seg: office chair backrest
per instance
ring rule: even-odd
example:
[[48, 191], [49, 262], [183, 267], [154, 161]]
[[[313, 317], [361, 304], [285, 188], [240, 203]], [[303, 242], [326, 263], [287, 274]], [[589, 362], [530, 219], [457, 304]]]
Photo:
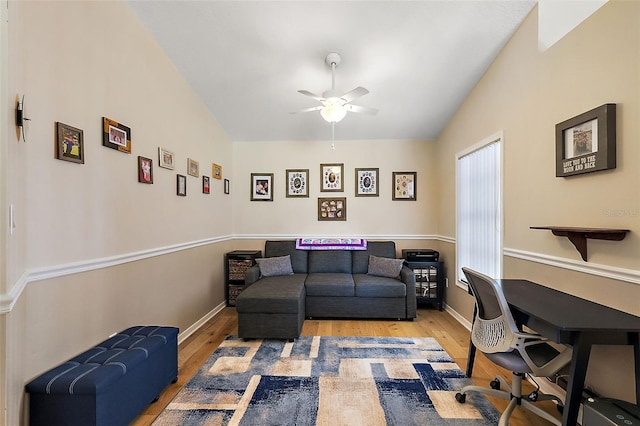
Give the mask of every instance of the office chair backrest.
[[509, 309], [508, 304], [499, 283], [489, 277], [471, 269], [463, 267], [463, 271], [474, 295], [477, 309], [472, 331], [472, 341], [481, 351], [486, 353], [507, 352], [513, 350], [513, 345], [516, 338], [514, 334], [519, 331]]

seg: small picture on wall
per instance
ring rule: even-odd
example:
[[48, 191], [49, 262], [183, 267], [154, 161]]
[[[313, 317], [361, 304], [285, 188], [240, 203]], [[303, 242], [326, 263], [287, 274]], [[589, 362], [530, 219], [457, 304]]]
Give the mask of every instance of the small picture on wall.
[[215, 179], [222, 179], [222, 166], [214, 163], [212, 165], [212, 174]]
[[84, 151], [83, 130], [58, 122], [56, 122], [56, 158], [61, 160], [84, 164]]
[[180, 196], [186, 196], [187, 194], [186, 181], [186, 177], [185, 175], [177, 174], [177, 195]]
[[210, 178], [207, 176], [202, 175], [202, 185], [203, 193], [206, 194], [210, 194]]
[[230, 183], [229, 179], [224, 179], [224, 194], [230, 194]]
[[321, 192], [343, 192], [343, 178], [344, 164], [320, 164], [321, 184]]
[[103, 116], [103, 146], [104, 146], [126, 153], [131, 153], [131, 128]]
[[347, 210], [346, 209], [346, 197], [335, 198], [331, 197], [332, 198], [318, 198], [318, 221], [346, 221]]
[[356, 168], [355, 171], [356, 189], [355, 196], [362, 197], [370, 196], [375, 197], [379, 196], [378, 185], [378, 180], [379, 168]]
[[160, 167], [173, 170], [175, 166], [174, 167], [175, 161], [175, 154], [171, 151], [170, 151], [161, 147], [158, 148], [159, 154], [159, 165]]
[[195, 177], [199, 177], [199, 163], [196, 161], [192, 159], [188, 158], [188, 166], [187, 170], [188, 174]]
[[417, 172], [393, 172], [393, 200], [404, 200], [415, 201], [417, 197], [416, 195], [417, 177]]
[[251, 173], [251, 201], [273, 201], [273, 173]]
[[142, 183], [151, 184], [153, 183], [153, 171], [152, 160], [146, 157], [138, 156], [138, 182]]
[[286, 182], [287, 188], [286, 193], [286, 197], [309, 197], [308, 187], [308, 183], [309, 169], [286, 169]]

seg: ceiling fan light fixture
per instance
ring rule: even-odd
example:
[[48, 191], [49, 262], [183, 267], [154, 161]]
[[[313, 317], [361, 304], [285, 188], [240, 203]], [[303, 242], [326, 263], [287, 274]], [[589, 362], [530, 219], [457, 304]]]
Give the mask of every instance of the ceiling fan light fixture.
[[324, 120], [330, 123], [336, 123], [341, 121], [346, 115], [348, 109], [336, 98], [327, 100], [324, 107], [319, 111]]

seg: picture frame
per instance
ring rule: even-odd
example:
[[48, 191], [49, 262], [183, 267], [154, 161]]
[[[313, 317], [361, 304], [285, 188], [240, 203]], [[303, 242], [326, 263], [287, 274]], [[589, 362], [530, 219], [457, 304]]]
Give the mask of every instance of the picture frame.
[[212, 174], [213, 178], [218, 179], [222, 179], [222, 166], [214, 163], [212, 163]]
[[149, 158], [138, 156], [138, 182], [148, 184], [153, 184], [153, 160]]
[[56, 159], [82, 164], [84, 164], [84, 143], [83, 130], [64, 124], [60, 122], [56, 122]]
[[392, 187], [393, 191], [392, 196], [392, 200], [409, 201], [417, 201], [417, 172], [392, 172]]
[[224, 194], [230, 194], [230, 183], [229, 179], [224, 179]]
[[347, 221], [347, 201], [346, 197], [318, 197], [318, 221]]
[[131, 129], [127, 126], [105, 117], [103, 117], [103, 134], [102, 145], [115, 150], [129, 154], [131, 153], [132, 146], [131, 137]]
[[205, 194], [210, 194], [210, 189], [211, 187], [210, 182], [210, 178], [207, 176], [203, 175], [202, 178], [202, 192]]
[[309, 197], [308, 182], [309, 173], [309, 169], [286, 169], [286, 197]]
[[599, 107], [557, 124], [555, 129], [556, 133], [556, 177], [563, 177], [616, 168], [616, 104], [604, 104]]
[[177, 181], [176, 179], [177, 187], [176, 194], [179, 196], [186, 196], [187, 194], [187, 180], [185, 175], [177, 174]]
[[344, 163], [329, 163], [320, 165], [321, 192], [343, 192], [344, 190], [343, 182], [344, 170]]
[[187, 162], [187, 174], [194, 177], [199, 177], [199, 162], [196, 161], [188, 157]]
[[273, 173], [251, 173], [251, 201], [273, 201]]
[[159, 164], [158, 162], [159, 167], [172, 170], [176, 167], [174, 165], [175, 163], [175, 154], [171, 151], [161, 147], [158, 148]]
[[379, 187], [378, 182], [379, 168], [355, 168], [355, 197], [379, 197]]

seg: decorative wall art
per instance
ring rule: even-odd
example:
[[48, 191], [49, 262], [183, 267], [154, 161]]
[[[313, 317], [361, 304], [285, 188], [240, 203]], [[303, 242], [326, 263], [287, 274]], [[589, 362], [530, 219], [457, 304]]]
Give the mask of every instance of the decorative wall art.
[[321, 192], [343, 192], [343, 180], [344, 164], [340, 163], [336, 163], [332, 164], [320, 164], [321, 184]]
[[199, 163], [196, 161], [192, 159], [188, 158], [187, 161], [188, 162], [187, 167], [187, 172], [190, 176], [199, 177]]
[[153, 183], [153, 170], [152, 159], [146, 158], [147, 157], [138, 156], [138, 182], [142, 183], [151, 184]]
[[224, 194], [230, 194], [230, 183], [229, 179], [224, 179]]
[[222, 166], [214, 163], [212, 165], [212, 174], [213, 178], [218, 179], [222, 179]]
[[103, 138], [102, 145], [126, 153], [131, 153], [131, 129], [126, 126], [103, 116]]
[[202, 175], [202, 190], [204, 194], [210, 194], [210, 178], [207, 176]]
[[393, 193], [392, 200], [404, 200], [415, 201], [417, 198], [417, 172], [392, 172], [393, 182]]
[[359, 197], [374, 196], [379, 196], [378, 183], [379, 168], [355, 168], [355, 196]]
[[336, 198], [333, 197], [329, 198], [318, 198], [318, 221], [346, 221], [347, 212], [346, 207], [346, 197], [342, 197]]
[[158, 148], [159, 156], [159, 165], [160, 167], [173, 170], [175, 166], [174, 167], [175, 161], [175, 154], [171, 151], [165, 149], [161, 147]]
[[286, 192], [286, 197], [309, 197], [308, 187], [308, 183], [309, 169], [286, 169], [286, 183], [287, 187]]
[[616, 104], [606, 104], [570, 119], [556, 125], [556, 177], [563, 177], [603, 170], [616, 168]]
[[58, 122], [56, 122], [56, 158], [61, 160], [84, 164], [84, 149], [83, 130]]
[[187, 190], [186, 183], [187, 185], [186, 177], [185, 175], [177, 174], [177, 195], [180, 196], [186, 196], [187, 194]]
[[251, 173], [251, 201], [273, 201], [273, 173]]

